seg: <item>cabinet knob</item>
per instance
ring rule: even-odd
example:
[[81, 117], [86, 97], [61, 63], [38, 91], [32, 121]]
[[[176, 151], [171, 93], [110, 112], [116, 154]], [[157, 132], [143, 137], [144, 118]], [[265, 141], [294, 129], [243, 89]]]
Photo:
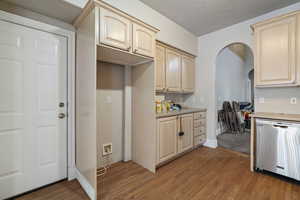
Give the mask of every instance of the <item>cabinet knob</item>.
[[59, 113], [58, 118], [61, 119], [65, 118], [66, 116], [67, 115], [63, 113]]
[[137, 53], [138, 51], [138, 49], [134, 49], [134, 53]]
[[184, 132], [179, 132], [178, 136], [179, 135], [180, 136], [184, 136]]
[[127, 51], [130, 51], [131, 47], [130, 45], [127, 49]]

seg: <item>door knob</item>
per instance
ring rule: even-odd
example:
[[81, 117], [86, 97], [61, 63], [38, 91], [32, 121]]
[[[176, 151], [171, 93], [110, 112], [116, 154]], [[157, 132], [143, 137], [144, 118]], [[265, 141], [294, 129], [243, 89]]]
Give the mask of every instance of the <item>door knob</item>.
[[62, 113], [59, 113], [58, 117], [60, 118], [58, 119], [62, 119], [66, 117], [66, 114]]

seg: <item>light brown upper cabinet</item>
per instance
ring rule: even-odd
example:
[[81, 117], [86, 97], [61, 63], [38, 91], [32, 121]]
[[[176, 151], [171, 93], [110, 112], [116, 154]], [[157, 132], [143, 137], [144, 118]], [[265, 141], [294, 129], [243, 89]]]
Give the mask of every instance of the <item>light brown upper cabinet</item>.
[[142, 26], [137, 24], [133, 24], [133, 51], [134, 53], [150, 57], [154, 57], [155, 47], [155, 33], [152, 31]]
[[177, 51], [169, 49], [166, 49], [166, 90], [169, 92], [181, 92], [181, 55]]
[[295, 86], [300, 85], [300, 57], [297, 53], [299, 49], [300, 31], [300, 19], [298, 13], [292, 13], [287, 15], [275, 18], [253, 25], [255, 40], [255, 83], [256, 87], [272, 87]]
[[181, 93], [193, 93], [195, 85], [195, 57], [191, 55], [162, 43], [157, 41], [156, 48], [156, 52], [155, 75], [155, 79], [156, 91], [160, 92]]
[[180, 116], [179, 123], [180, 123], [179, 130], [180, 128], [178, 139], [178, 153], [181, 153], [188, 150], [192, 148], [194, 144], [193, 141], [194, 136], [193, 133], [193, 122], [194, 124], [193, 118], [193, 114], [186, 114], [188, 115], [184, 115]]
[[100, 6], [99, 23], [99, 41], [100, 45], [108, 46], [126, 51], [130, 53], [148, 58], [155, 58], [155, 46], [156, 34], [158, 30], [132, 17], [121, 12], [115, 11], [101, 7]]
[[181, 75], [182, 83], [182, 91], [186, 93], [190, 93], [194, 92], [195, 80], [195, 62], [194, 58], [192, 58], [188, 56], [183, 55], [181, 60], [182, 62], [182, 71]]
[[156, 48], [156, 54], [155, 71], [155, 82], [156, 90], [158, 91], [162, 91], [165, 89], [166, 71], [165, 73], [166, 55], [166, 50], [163, 46], [159, 45], [157, 45]]
[[165, 161], [173, 157], [177, 154], [177, 131], [178, 133], [177, 126], [177, 117], [168, 117], [170, 118], [166, 118], [158, 119], [157, 126], [157, 163], [160, 163]]
[[124, 50], [130, 51], [132, 47], [132, 24], [130, 20], [115, 13], [110, 11], [103, 8], [100, 8], [100, 43], [114, 47]]

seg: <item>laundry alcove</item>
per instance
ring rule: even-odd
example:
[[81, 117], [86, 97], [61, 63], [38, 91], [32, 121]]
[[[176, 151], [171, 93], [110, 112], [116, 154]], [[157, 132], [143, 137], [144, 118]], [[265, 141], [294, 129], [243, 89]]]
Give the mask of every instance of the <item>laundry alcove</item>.
[[[114, 163], [120, 161], [132, 161], [152, 172], [155, 172], [156, 156], [156, 136], [155, 132], [156, 122], [155, 108], [154, 57], [148, 56], [154, 54], [155, 34], [158, 30], [129, 17], [131, 20], [139, 25], [133, 25], [135, 28], [137, 41], [142, 40], [146, 40], [137, 44], [133, 51], [114, 47], [101, 40], [99, 36], [102, 32], [99, 19], [105, 20], [100, 13], [108, 13], [108, 15], [116, 15], [107, 11], [103, 11], [103, 8], [111, 9], [106, 4], [97, 2], [93, 2], [86, 8], [87, 12], [82, 15], [75, 24], [77, 28], [77, 49], [76, 94], [76, 165], [80, 183], [92, 199], [97, 198], [97, 194], [101, 189], [99, 182], [100, 175], [97, 179], [97, 170], [107, 164]], [[112, 154], [104, 155], [105, 150], [102, 145], [112, 144]], [[112, 38], [107, 36], [106, 39], [115, 42]], [[122, 31], [124, 27], [119, 24], [119, 29]], [[113, 10], [118, 14], [119, 10]], [[116, 36], [112, 33], [112, 37]]]

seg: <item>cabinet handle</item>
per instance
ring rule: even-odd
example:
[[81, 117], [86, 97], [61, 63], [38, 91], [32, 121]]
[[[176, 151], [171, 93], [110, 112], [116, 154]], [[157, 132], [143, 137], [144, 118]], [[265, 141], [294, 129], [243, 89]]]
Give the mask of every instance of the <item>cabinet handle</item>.
[[289, 126], [274, 124], [276, 125], [272, 125], [276, 128], [282, 128], [287, 129], [288, 127]]
[[65, 118], [66, 116], [67, 115], [63, 113], [59, 113], [58, 118], [61, 119]]

